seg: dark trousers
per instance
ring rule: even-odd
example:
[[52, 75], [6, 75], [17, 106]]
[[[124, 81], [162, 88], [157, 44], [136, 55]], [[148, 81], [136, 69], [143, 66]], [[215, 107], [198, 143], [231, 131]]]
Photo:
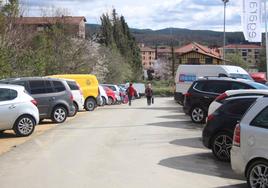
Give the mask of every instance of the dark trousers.
[[129, 106], [131, 106], [132, 97], [133, 96], [129, 95], [128, 94]]
[[152, 96], [147, 96], [147, 104], [150, 105], [151, 105], [152, 100]]

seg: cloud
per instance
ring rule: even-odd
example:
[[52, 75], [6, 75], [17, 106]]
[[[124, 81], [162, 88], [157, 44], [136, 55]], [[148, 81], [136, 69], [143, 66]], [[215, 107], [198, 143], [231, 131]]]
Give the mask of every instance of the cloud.
[[[48, 0], [44, 1], [36, 0], [20, 0], [21, 4], [28, 8], [28, 15], [32, 15], [36, 16], [40, 15], [40, 7], [45, 8], [51, 7], [58, 8], [68, 9], [71, 15], [76, 16], [85, 16], [89, 23], [100, 23], [99, 17], [104, 13], [112, 10], [115, 7], [119, 15], [123, 14], [130, 27], [141, 28], [161, 29], [167, 27], [176, 27], [192, 29], [202, 29], [221, 30], [223, 23], [223, 4], [221, 0], [123, 0], [125, 1], [119, 0]], [[227, 5], [227, 15], [226, 19], [227, 29], [231, 31], [240, 30], [240, 8], [239, 1], [230, 1]]]

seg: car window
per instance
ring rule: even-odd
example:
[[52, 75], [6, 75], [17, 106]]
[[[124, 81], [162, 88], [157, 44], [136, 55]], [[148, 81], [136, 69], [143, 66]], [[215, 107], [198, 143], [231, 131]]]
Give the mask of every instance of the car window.
[[229, 82], [221, 81], [209, 81], [211, 82], [206, 82], [206, 83], [203, 88], [203, 91], [213, 93], [217, 93], [219, 94], [225, 92], [226, 90], [230, 90], [230, 84]]
[[17, 98], [18, 93], [16, 92], [18, 91], [10, 89], [4, 88], [0, 88], [0, 101], [7, 101], [12, 100], [16, 98]]
[[41, 94], [46, 93], [46, 89], [45, 82], [42, 80], [31, 80], [30, 82], [29, 80], [30, 93], [33, 94]]
[[268, 87], [265, 85], [260, 83], [254, 82], [249, 82], [249, 83], [253, 88], [258, 89], [268, 89]]
[[79, 90], [79, 87], [76, 82], [72, 81], [67, 81], [68, 85], [69, 86], [71, 90]]
[[254, 119], [251, 123], [252, 126], [267, 128], [268, 130], [268, 107], [267, 107], [259, 113]]
[[53, 81], [54, 89], [56, 92], [60, 92], [65, 91], [65, 87], [62, 82], [58, 81]]
[[113, 86], [107, 86], [114, 91], [116, 91], [116, 88]]
[[227, 101], [222, 107], [223, 108], [225, 113], [230, 115], [243, 116], [248, 109], [253, 103], [255, 100], [256, 102], [256, 98], [247, 98], [245, 99], [239, 99]]
[[53, 93], [54, 92], [53, 87], [50, 81], [46, 80], [45, 82], [46, 88], [47, 93]]
[[243, 79], [252, 80], [252, 79], [249, 75], [245, 74], [242, 74], [234, 73], [229, 75], [231, 76], [229, 77], [235, 78], [239, 78]]
[[12, 82], [12, 84], [24, 86], [26, 88], [27, 83], [25, 82], [27, 81], [14, 81], [16, 82]]
[[254, 88], [250, 86], [242, 83], [236, 82], [232, 82], [231, 87], [232, 90], [245, 89], [252, 89]]
[[205, 91], [204, 90], [205, 83], [203, 82], [198, 82], [194, 85], [194, 89], [201, 91]]

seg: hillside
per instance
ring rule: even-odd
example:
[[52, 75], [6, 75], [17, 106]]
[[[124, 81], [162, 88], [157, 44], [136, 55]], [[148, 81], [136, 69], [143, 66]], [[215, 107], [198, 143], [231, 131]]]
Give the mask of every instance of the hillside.
[[[216, 47], [222, 46], [223, 34], [222, 32], [211, 31], [207, 30], [194, 30], [175, 28], [167, 28], [162, 30], [140, 29], [130, 29], [136, 38], [139, 43], [144, 43], [151, 46], [158, 45], [170, 45], [172, 40], [174, 45], [178, 46], [179, 45], [183, 45], [193, 41], [206, 45], [211, 46], [218, 46]], [[226, 32], [226, 43], [233, 44], [246, 43], [243, 36], [242, 32]], [[91, 35], [97, 32], [100, 26], [96, 24], [87, 24], [86, 27], [87, 33]]]

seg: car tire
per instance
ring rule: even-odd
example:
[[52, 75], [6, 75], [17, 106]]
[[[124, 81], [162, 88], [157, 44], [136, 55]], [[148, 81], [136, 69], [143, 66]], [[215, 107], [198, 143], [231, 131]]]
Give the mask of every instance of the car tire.
[[[259, 187], [268, 187], [268, 179], [267, 175], [268, 167], [268, 161], [266, 160], [262, 160], [262, 159], [254, 162], [250, 165], [247, 171], [247, 173], [246, 175], [248, 187], [252, 188]], [[252, 185], [255, 184], [255, 186]]]
[[20, 137], [25, 137], [31, 135], [34, 131], [36, 123], [33, 117], [29, 115], [23, 115], [18, 118], [14, 124], [13, 129], [16, 135]]
[[196, 106], [192, 108], [190, 112], [190, 115], [192, 122], [197, 123], [205, 123], [206, 115], [207, 114], [203, 108], [199, 106]]
[[65, 122], [65, 119], [66, 121], [68, 115], [67, 110], [65, 107], [61, 106], [56, 106], [53, 111], [51, 117], [52, 121], [55, 123], [61, 123]]
[[211, 144], [212, 151], [214, 155], [217, 159], [221, 161], [228, 162], [230, 161], [230, 153], [232, 146], [233, 136], [231, 133], [227, 132], [219, 132], [221, 133], [217, 133], [213, 138]]
[[74, 107], [74, 112], [68, 116], [70, 117], [74, 117], [77, 113], [79, 109], [78, 110], [78, 105], [75, 103], [73, 103]]
[[106, 98], [104, 97], [102, 97], [103, 102], [102, 106], [106, 105], [107, 103]]
[[94, 108], [95, 110], [97, 103], [96, 105], [96, 101], [92, 98], [88, 98], [85, 102], [85, 109], [88, 111], [94, 111]]
[[108, 103], [106, 104], [111, 105], [115, 102], [114, 101], [112, 97], [108, 97]]

